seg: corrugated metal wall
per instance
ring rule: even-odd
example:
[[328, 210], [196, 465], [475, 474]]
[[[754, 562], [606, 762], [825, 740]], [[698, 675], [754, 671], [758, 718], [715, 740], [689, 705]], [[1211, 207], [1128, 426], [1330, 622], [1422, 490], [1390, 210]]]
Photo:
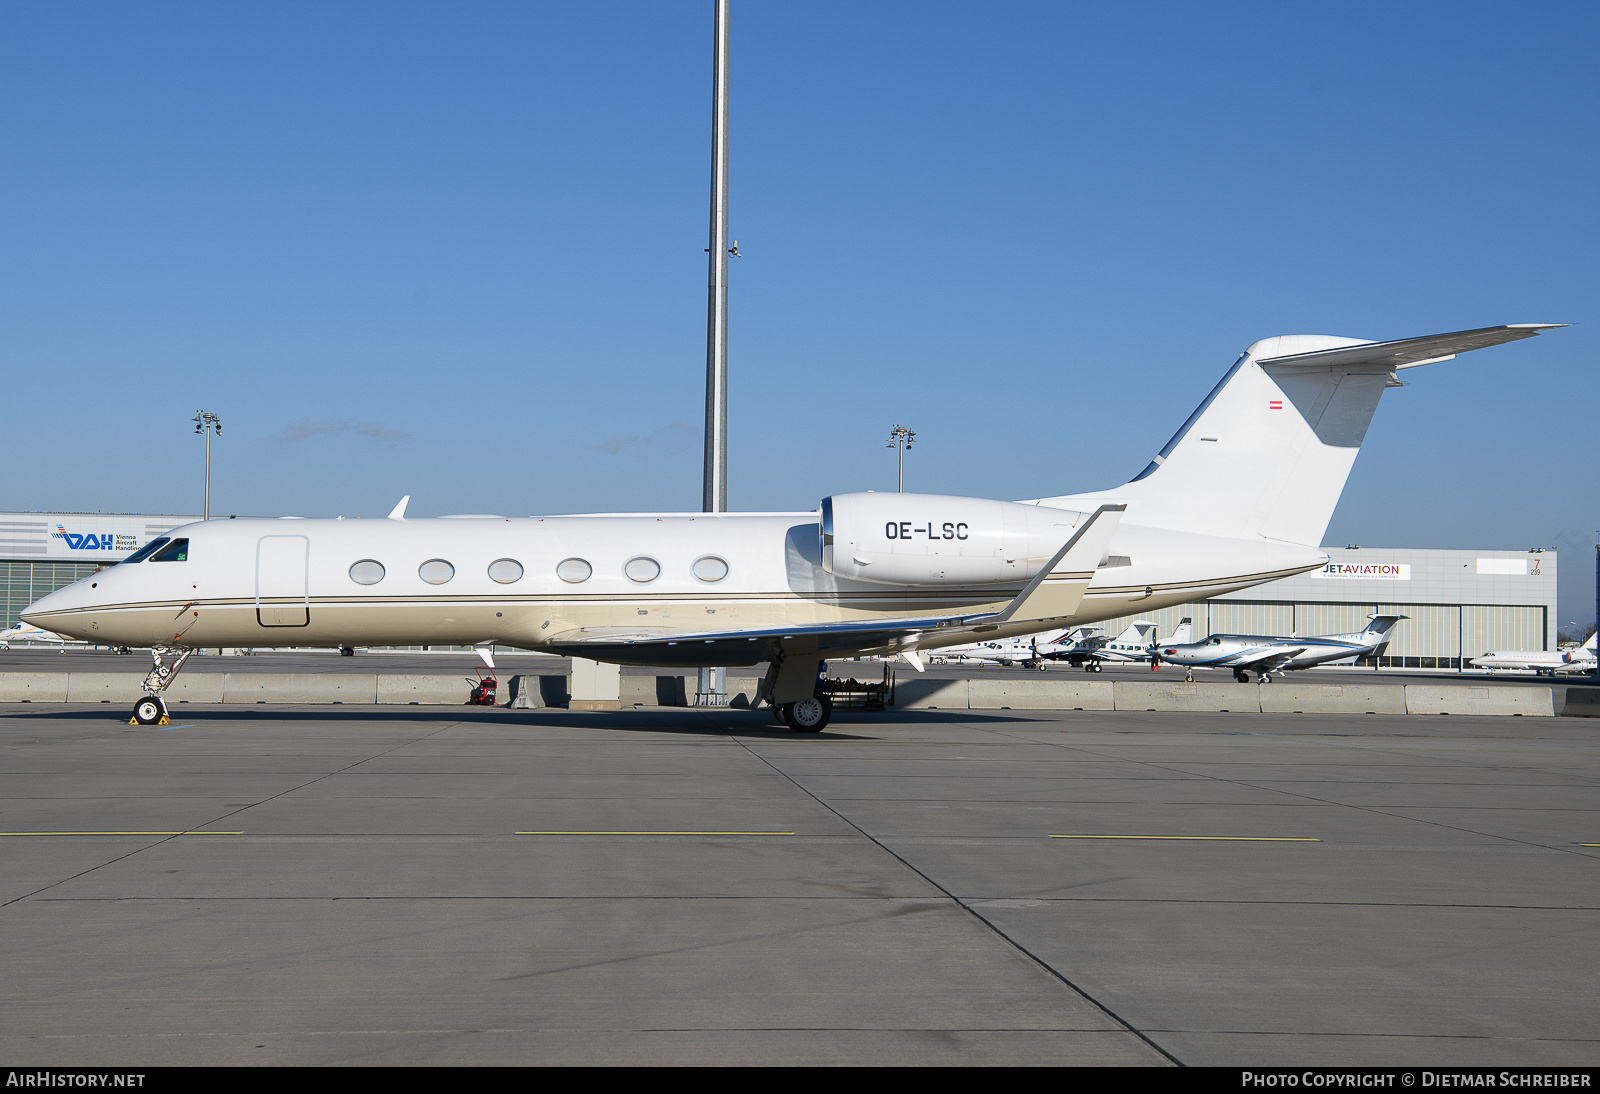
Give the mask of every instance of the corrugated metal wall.
[[1209, 630], [1213, 633], [1221, 633], [1272, 636], [1287, 636], [1295, 630], [1294, 605], [1286, 603], [1244, 603], [1217, 601], [1210, 603]]
[[1495, 650], [1542, 650], [1547, 648], [1545, 611], [1542, 607], [1466, 605], [1462, 609], [1461, 653], [1464, 657], [1473, 658]]
[[1354, 633], [1364, 630], [1370, 621], [1368, 617], [1377, 611], [1375, 604], [1296, 604], [1294, 608], [1296, 635], [1303, 637], [1323, 636]]
[[1457, 658], [1461, 655], [1460, 644], [1461, 609], [1455, 606], [1404, 604], [1379, 604], [1379, 611], [1384, 614], [1402, 614], [1410, 617], [1395, 626], [1387, 653], [1391, 657]]

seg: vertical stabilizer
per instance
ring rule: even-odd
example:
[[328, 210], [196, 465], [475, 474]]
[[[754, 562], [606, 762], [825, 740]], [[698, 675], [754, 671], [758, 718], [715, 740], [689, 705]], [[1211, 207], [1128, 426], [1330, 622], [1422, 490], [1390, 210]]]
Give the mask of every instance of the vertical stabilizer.
[[[1250, 346], [1161, 451], [1135, 479], [1114, 491], [1115, 499], [1128, 502], [1127, 523], [1235, 539], [1264, 539], [1311, 547], [1319, 546], [1384, 390], [1399, 385], [1395, 370], [1451, 359], [1456, 353], [1533, 336], [1556, 324], [1520, 324], [1383, 342], [1331, 336], [1298, 335], [1267, 338]], [[1043, 500], [1048, 504], [1079, 508], [1102, 495], [1091, 493]]]

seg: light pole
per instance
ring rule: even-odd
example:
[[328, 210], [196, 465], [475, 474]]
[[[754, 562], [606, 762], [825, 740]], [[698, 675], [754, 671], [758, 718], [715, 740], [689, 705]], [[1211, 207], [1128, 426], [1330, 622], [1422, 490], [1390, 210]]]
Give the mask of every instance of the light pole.
[[887, 447], [897, 449], [897, 490], [903, 493], [903, 460], [904, 454], [913, 444], [916, 433], [896, 423], [892, 428]]
[[220, 435], [221, 423], [217, 415], [207, 411], [197, 411], [194, 421], [196, 434], [204, 433], [206, 437], [203, 520], [209, 520], [209, 502], [211, 451], [211, 438], [213, 433]]
[[[706, 398], [703, 483], [703, 512], [722, 513], [727, 512], [727, 410], [728, 258], [737, 255], [737, 243], [729, 246], [728, 205], [728, 0], [715, 0], [714, 13], [712, 162], [710, 200]], [[727, 706], [725, 667], [700, 667], [697, 676], [696, 706]]]

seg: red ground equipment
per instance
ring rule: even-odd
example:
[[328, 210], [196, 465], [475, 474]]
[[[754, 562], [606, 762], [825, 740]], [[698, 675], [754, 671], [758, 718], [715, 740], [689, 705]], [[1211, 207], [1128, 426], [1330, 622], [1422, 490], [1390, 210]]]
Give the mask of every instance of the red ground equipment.
[[492, 706], [496, 705], [497, 678], [483, 669], [476, 669], [478, 679], [466, 678], [473, 685], [467, 705], [485, 705]]

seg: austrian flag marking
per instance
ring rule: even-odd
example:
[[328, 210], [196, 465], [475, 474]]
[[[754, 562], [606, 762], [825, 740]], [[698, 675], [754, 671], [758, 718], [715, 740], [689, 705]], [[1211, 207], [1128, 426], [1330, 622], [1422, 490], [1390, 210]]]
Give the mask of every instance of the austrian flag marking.
[[1280, 400], [1271, 400], [1269, 403], [1269, 409], [1274, 410], [1283, 410], [1283, 402]]

